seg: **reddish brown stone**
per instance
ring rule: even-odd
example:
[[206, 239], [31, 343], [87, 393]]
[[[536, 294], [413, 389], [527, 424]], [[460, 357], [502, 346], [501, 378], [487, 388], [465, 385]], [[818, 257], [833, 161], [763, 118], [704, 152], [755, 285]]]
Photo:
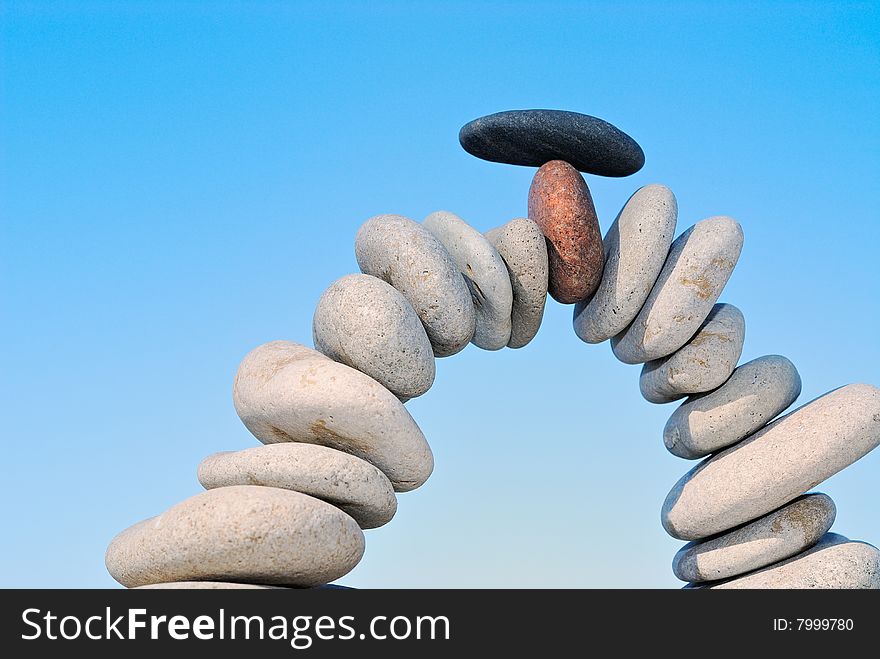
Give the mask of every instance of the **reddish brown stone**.
[[549, 292], [559, 303], [570, 304], [586, 299], [594, 293], [600, 282], [604, 265], [604, 250], [596, 213], [589, 189], [580, 173], [567, 162], [556, 160], [544, 164], [537, 172], [531, 184], [528, 201], [528, 215], [541, 229], [547, 241], [549, 261]]

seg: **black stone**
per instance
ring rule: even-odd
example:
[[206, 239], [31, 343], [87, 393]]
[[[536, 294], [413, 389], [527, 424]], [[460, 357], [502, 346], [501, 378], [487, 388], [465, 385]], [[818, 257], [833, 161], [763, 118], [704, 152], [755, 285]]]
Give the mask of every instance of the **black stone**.
[[581, 172], [612, 177], [621, 177], [635, 173], [644, 166], [645, 157], [641, 147], [631, 137], [608, 122], [588, 115], [568, 111], [536, 109], [500, 112], [476, 119], [463, 126], [459, 134], [460, 143], [465, 150], [476, 157], [490, 161], [518, 165], [539, 167], [552, 160], [564, 160]]

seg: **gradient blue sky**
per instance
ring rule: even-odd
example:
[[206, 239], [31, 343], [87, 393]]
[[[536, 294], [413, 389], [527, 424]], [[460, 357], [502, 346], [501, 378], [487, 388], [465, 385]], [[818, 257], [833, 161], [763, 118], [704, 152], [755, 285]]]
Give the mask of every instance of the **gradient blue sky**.
[[[708, 215], [731, 214], [744, 225], [746, 247], [722, 299], [740, 306], [748, 322], [743, 361], [772, 352], [793, 359], [805, 381], [801, 403], [848, 382], [880, 383], [877, 176], [880, 169], [880, 14], [877, 3], [264, 3], [4, 3], [0, 12], [0, 360], [3, 409], [2, 586], [112, 586], [103, 566], [103, 550], [116, 532], [199, 491], [195, 465], [207, 453], [256, 445], [233, 411], [230, 385], [240, 358], [261, 342], [281, 338], [310, 343], [313, 304], [333, 279], [356, 270], [352, 243], [359, 224], [376, 213], [401, 213], [419, 220], [434, 209], [452, 209], [483, 231], [524, 213], [532, 170], [483, 162], [460, 150], [456, 132], [472, 117], [504, 109], [542, 107], [576, 110], [605, 118], [637, 138], [648, 156], [644, 170], [624, 180], [588, 177], [604, 232], [627, 196], [644, 183], [665, 182], [680, 200], [679, 231]], [[461, 586], [678, 586], [669, 564], [678, 545], [661, 530], [658, 510], [669, 488], [692, 464], [665, 452], [660, 431], [675, 405], [653, 406], [639, 397], [638, 368], [617, 363], [607, 345], [587, 346], [571, 330], [571, 307], [549, 302], [542, 332], [526, 349], [491, 354], [473, 347], [440, 362], [433, 390], [408, 405], [436, 452], [436, 473], [420, 491], [402, 495], [396, 520], [368, 534], [365, 559], [342, 583], [360, 587]], [[880, 470], [880, 450], [821, 486], [838, 504], [836, 531], [880, 545], [876, 484]]]

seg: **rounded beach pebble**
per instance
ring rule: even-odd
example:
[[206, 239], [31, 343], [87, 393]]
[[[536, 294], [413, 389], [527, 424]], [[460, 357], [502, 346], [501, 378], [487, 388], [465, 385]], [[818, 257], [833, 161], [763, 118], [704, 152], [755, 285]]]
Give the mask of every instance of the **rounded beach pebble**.
[[111, 576], [126, 587], [180, 581], [222, 581], [299, 586], [313, 586], [327, 583], [348, 573], [360, 560], [364, 551], [364, 534], [352, 518], [332, 505], [300, 493], [271, 487], [233, 486], [202, 492], [174, 506], [162, 514], [134, 525], [115, 537], [107, 550], [105, 561]]
[[546, 241], [539, 227], [533, 220], [526, 218], [517, 218], [504, 225], [488, 231], [485, 235], [498, 251], [506, 265], [512, 288], [513, 300], [511, 318], [511, 333], [508, 348], [521, 348], [528, 344], [536, 335], [542, 323], [548, 289], [549, 268]]
[[435, 362], [432, 347], [421, 321], [406, 298], [391, 285], [375, 277], [361, 274], [344, 276], [332, 284], [320, 298], [313, 319], [313, 337], [316, 349], [330, 358], [365, 373], [404, 400], [424, 394], [432, 385], [435, 375]]
[[644, 165], [645, 157], [641, 147], [628, 135], [608, 122], [589, 115], [559, 110], [534, 109], [505, 111], [478, 118], [463, 126], [458, 139], [466, 151], [479, 158], [490, 161], [525, 166], [540, 166], [552, 160], [565, 160], [581, 171], [602, 176], [620, 177], [635, 173]]
[[549, 294], [559, 302], [566, 304], [575, 303], [588, 298], [595, 292], [601, 279], [604, 262], [603, 244], [596, 213], [590, 192], [583, 178], [573, 166], [559, 159], [543, 165], [534, 176], [528, 196], [528, 215], [540, 228], [547, 240], [549, 267]]
[[653, 184], [641, 188], [630, 197], [606, 234], [603, 242], [605, 258], [604, 271], [598, 288], [592, 297], [577, 304], [574, 311], [573, 325], [576, 335], [588, 344], [600, 343], [622, 332], [634, 319], [644, 304], [665, 262], [675, 231], [678, 213], [676, 200], [670, 189], [663, 185]]
[[347, 513], [364, 529], [379, 527], [391, 520], [397, 510], [397, 501], [390, 481], [378, 468], [361, 459], [347, 453], [319, 445], [298, 443], [283, 443], [266, 445], [233, 452], [221, 452], [206, 457], [198, 466], [198, 480], [207, 489], [243, 485], [255, 485], [282, 488], [306, 494], [330, 503]]
[[233, 390], [234, 407], [246, 427], [263, 443], [300, 442], [322, 445], [352, 454], [378, 467], [389, 479], [397, 491], [412, 490], [424, 483], [433, 471], [433, 456], [424, 436], [404, 406], [392, 393], [368, 376], [302, 345], [286, 341], [276, 341], [259, 346], [248, 354], [242, 362], [236, 375]]
[[362, 272], [384, 280], [398, 290], [408, 300], [424, 326], [435, 355], [439, 357], [449, 356], [462, 350], [473, 339], [476, 318], [470, 292], [455, 262], [440, 242], [420, 224], [399, 215], [380, 215], [370, 219], [362, 225], [357, 234], [355, 244], [356, 259]]
[[718, 389], [706, 394], [691, 397], [678, 407], [665, 425], [663, 436], [665, 446], [674, 455], [688, 459], [697, 459], [736, 443], [760, 429], [791, 405], [801, 393], [801, 379], [792, 361], [778, 355], [768, 355], [753, 360], [736, 368], [728, 380]]
[[488, 350], [497, 350], [506, 346], [511, 336], [511, 315], [513, 300], [512, 288], [506, 265], [498, 251], [482, 234], [456, 215], [447, 211], [437, 211], [427, 216], [423, 223], [424, 227], [441, 242], [455, 262], [470, 290], [476, 315], [475, 331], [472, 341], [478, 347]]
[[645, 399], [653, 403], [667, 403], [691, 394], [710, 391], [722, 385], [732, 374], [741, 355], [745, 336], [745, 320], [740, 310], [732, 304], [716, 304], [698, 332], [680, 349], [668, 357], [646, 363], [643, 367], [640, 378], [640, 390]]
[[816, 544], [831, 527], [836, 515], [836, 507], [829, 496], [817, 493], [803, 496], [777, 510], [733, 531], [698, 543], [689, 543], [678, 551], [673, 560], [673, 571], [676, 577], [684, 581], [699, 582], [725, 579], [758, 569], [790, 557]]
[[853, 541], [834, 533], [828, 533], [812, 548], [785, 561], [734, 579], [710, 587], [719, 589], [880, 589], [880, 551], [868, 543]]
[[866, 384], [851, 384], [824, 395], [773, 422], [747, 439], [703, 461], [679, 480], [667, 496], [662, 509], [661, 521], [669, 534], [679, 539], [692, 540], [713, 535], [757, 518], [787, 503], [859, 459], [880, 444], [880, 389]]
[[743, 242], [743, 234], [739, 223], [729, 217], [717, 216], [700, 221], [686, 231], [674, 241], [660, 275], [644, 305], [630, 326], [612, 339], [612, 349], [617, 359], [630, 364], [641, 363], [668, 356], [685, 344], [696, 332], [708, 315], [720, 295], [738, 260]]

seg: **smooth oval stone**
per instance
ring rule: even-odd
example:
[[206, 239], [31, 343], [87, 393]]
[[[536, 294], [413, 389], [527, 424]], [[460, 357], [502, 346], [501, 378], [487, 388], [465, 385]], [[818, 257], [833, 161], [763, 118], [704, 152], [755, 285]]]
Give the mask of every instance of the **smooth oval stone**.
[[352, 518], [332, 505], [300, 493], [271, 487], [233, 486], [203, 492], [183, 501], [157, 517], [140, 522], [117, 535], [108, 548], [104, 562], [112, 577], [126, 587], [181, 581], [222, 581], [301, 586], [313, 586], [327, 583], [348, 573], [360, 560], [364, 551], [364, 534]]
[[670, 355], [686, 343], [696, 332], [708, 315], [720, 295], [738, 260], [743, 242], [743, 234], [739, 223], [729, 217], [717, 216], [700, 221], [686, 231], [673, 242], [664, 266], [645, 303], [630, 326], [612, 339], [612, 351], [621, 362], [633, 364], [645, 362]]
[[680, 479], [667, 496], [662, 509], [661, 521], [669, 534], [679, 539], [694, 540], [721, 532], [754, 519], [786, 504], [865, 455], [880, 443], [880, 389], [866, 384], [851, 384], [833, 391], [776, 420], [744, 441], [705, 460]]
[[577, 336], [587, 343], [600, 343], [622, 332], [634, 319], [644, 304], [665, 262], [675, 231], [678, 212], [676, 199], [670, 189], [657, 183], [640, 188], [630, 197], [606, 234], [603, 242], [605, 258], [604, 271], [598, 288], [592, 297], [577, 304], [574, 311], [573, 325]]
[[320, 298], [313, 319], [313, 337], [316, 349], [330, 358], [365, 373], [404, 400], [424, 394], [432, 385], [435, 375], [435, 362], [432, 347], [421, 321], [406, 298], [391, 285], [380, 279], [368, 275], [356, 274], [343, 277], [332, 284]]
[[436, 357], [450, 356], [462, 350], [473, 339], [476, 318], [470, 292], [458, 268], [445, 248], [431, 233], [418, 223], [398, 215], [381, 215], [369, 219], [358, 231], [355, 244], [356, 259], [362, 272], [385, 281], [401, 292], [414, 309], [424, 326]]
[[645, 399], [653, 403], [667, 403], [681, 398], [685, 395], [710, 391], [722, 385], [732, 374], [741, 355], [745, 336], [745, 320], [740, 310], [732, 304], [716, 304], [698, 332], [680, 349], [668, 357], [648, 362], [643, 366], [640, 378], [640, 390]]
[[541, 230], [533, 220], [526, 218], [517, 218], [504, 225], [487, 232], [485, 236], [499, 252], [507, 268], [512, 287], [513, 300], [511, 316], [511, 333], [508, 348], [521, 348], [528, 344], [536, 335], [541, 325], [547, 296], [549, 270], [546, 240]]
[[511, 336], [511, 315], [513, 300], [512, 288], [506, 265], [497, 250], [480, 232], [473, 228], [456, 215], [447, 211], [437, 211], [427, 216], [422, 225], [445, 247], [463, 276], [471, 293], [476, 316], [475, 332], [472, 341], [478, 347], [488, 350], [497, 350], [506, 346]]
[[347, 453], [319, 445], [298, 443], [283, 443], [266, 445], [233, 452], [221, 452], [206, 457], [198, 466], [198, 480], [207, 489], [243, 485], [258, 485], [287, 489], [309, 495], [332, 504], [347, 513], [364, 529], [379, 527], [391, 520], [397, 510], [397, 501], [390, 481], [378, 468], [363, 460]]
[[697, 543], [692, 542], [681, 548], [673, 559], [673, 571], [676, 577], [684, 581], [701, 582], [725, 579], [758, 569], [788, 558], [816, 544], [832, 526], [836, 515], [836, 508], [831, 498], [824, 494], [811, 494], [796, 499], [783, 507], [744, 526], [719, 536]]
[[721, 387], [709, 393], [691, 397], [678, 407], [666, 424], [663, 434], [665, 447], [674, 455], [688, 459], [697, 459], [736, 443], [758, 430], [790, 406], [801, 393], [801, 379], [794, 365], [787, 358], [777, 355], [768, 355], [739, 366]]
[[301, 442], [322, 445], [352, 454], [374, 465], [384, 472], [398, 492], [416, 488], [426, 481], [433, 469], [433, 456], [424, 436], [404, 406], [392, 393], [368, 376], [302, 345], [286, 341], [275, 341], [260, 346], [247, 355], [239, 367], [233, 387], [233, 398], [236, 411], [247, 428], [263, 443]]
[[593, 294], [600, 282], [604, 263], [603, 245], [598, 220], [590, 192], [582, 176], [569, 164], [558, 159], [543, 165], [534, 176], [530, 189], [528, 200], [528, 215], [539, 227], [547, 240], [549, 271], [549, 294], [559, 302], [566, 304], [579, 302]]
[[286, 589], [282, 586], [272, 586], [256, 584], [251, 584], [231, 582], [205, 581], [178, 581], [144, 585], [145, 586], [137, 586], [136, 589], [175, 590], [239, 590]]
[[540, 166], [552, 160], [565, 160], [581, 171], [602, 176], [620, 177], [635, 173], [644, 166], [645, 157], [641, 148], [630, 136], [606, 121], [587, 115], [568, 111], [535, 109], [500, 112], [476, 119], [463, 126], [459, 134], [460, 143], [468, 153], [488, 161], [527, 166]]
[[880, 589], [880, 550], [868, 543], [853, 541], [834, 533], [828, 533], [814, 547], [785, 561], [746, 575], [709, 587], [716, 589]]

